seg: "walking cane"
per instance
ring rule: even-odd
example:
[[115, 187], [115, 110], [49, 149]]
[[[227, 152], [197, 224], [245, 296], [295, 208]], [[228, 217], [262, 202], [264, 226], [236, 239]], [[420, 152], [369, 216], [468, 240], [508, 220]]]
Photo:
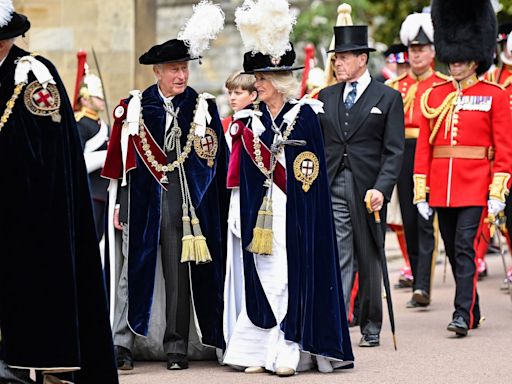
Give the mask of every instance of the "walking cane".
[[377, 237], [379, 252], [381, 259], [381, 264], [383, 279], [384, 286], [386, 295], [386, 299], [393, 341], [395, 352], [397, 349], [397, 344], [395, 332], [395, 324], [393, 308], [390, 285], [384, 246], [384, 236], [382, 227], [381, 223], [380, 212], [378, 211], [373, 211], [371, 207], [371, 200], [372, 194], [368, 192], [365, 198], [366, 207], [369, 213], [373, 213], [376, 226]]
[[501, 211], [496, 219], [493, 215], [489, 215], [489, 223], [491, 226], [491, 238], [494, 234], [498, 237], [498, 242], [499, 252], [501, 257], [505, 275], [505, 281], [507, 282], [507, 286], [510, 297], [512, 301], [512, 286], [509, 279], [507, 275], [507, 267], [505, 257], [505, 251], [502, 242], [499, 225], [501, 220], [505, 217]]

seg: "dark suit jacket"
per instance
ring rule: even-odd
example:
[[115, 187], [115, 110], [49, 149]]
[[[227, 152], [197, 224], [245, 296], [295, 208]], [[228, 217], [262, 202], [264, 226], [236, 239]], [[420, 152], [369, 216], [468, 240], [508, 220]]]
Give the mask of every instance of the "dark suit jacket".
[[[390, 200], [393, 188], [397, 181], [400, 172], [404, 145], [404, 118], [402, 98], [399, 92], [373, 79], [351, 110], [352, 117], [351, 128], [348, 134], [344, 135], [342, 128], [346, 120], [346, 112], [343, 101], [343, 95], [345, 83], [339, 83], [324, 89], [319, 93], [319, 98], [324, 104], [325, 113], [320, 115], [320, 120], [324, 136], [326, 157], [329, 180], [331, 186], [339, 169], [344, 152], [348, 157], [348, 162], [353, 174], [358, 199], [363, 199], [367, 190], [374, 188], [382, 192], [386, 200]], [[372, 113], [372, 109], [381, 111], [382, 113]]]

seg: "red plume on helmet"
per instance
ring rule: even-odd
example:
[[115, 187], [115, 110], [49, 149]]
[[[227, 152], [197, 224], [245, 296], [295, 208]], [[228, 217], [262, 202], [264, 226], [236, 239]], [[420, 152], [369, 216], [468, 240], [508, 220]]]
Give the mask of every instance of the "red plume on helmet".
[[76, 111], [77, 107], [79, 93], [85, 74], [85, 70], [87, 55], [84, 50], [79, 50], [77, 53], [77, 70], [75, 86], [73, 101], [73, 110]]

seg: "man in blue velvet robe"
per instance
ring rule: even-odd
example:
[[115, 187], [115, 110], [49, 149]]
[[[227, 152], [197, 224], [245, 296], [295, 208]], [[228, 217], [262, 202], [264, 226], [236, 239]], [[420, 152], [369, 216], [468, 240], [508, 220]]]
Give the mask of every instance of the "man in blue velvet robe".
[[11, 5], [4, 8], [3, 2], [0, 18], [0, 172], [3, 182], [0, 194], [0, 382], [34, 383], [28, 372], [36, 370], [37, 383], [42, 382], [44, 376], [53, 383], [91, 383], [118, 384], [114, 361], [111, 332], [108, 320], [105, 290], [85, 166], [74, 116], [64, 87], [55, 67], [46, 59], [23, 50], [14, 45], [14, 39], [28, 31], [30, 24], [26, 17], [15, 12]]
[[[133, 369], [132, 350], [135, 335], [147, 336], [152, 305], [158, 251], [161, 255], [163, 276], [165, 281], [165, 306], [166, 326], [162, 341], [168, 369], [184, 369], [188, 367], [187, 349], [189, 337], [190, 304], [197, 319], [196, 326], [202, 345], [224, 348], [222, 331], [223, 237], [225, 230], [221, 230], [221, 212], [219, 203], [227, 193], [225, 188], [226, 160], [223, 131], [217, 109], [209, 94], [199, 94], [187, 85], [189, 73], [188, 62], [193, 59], [182, 41], [174, 39], [152, 48], [138, 59], [142, 65], [152, 65], [158, 82], [148, 88], [141, 94], [132, 91], [130, 100], [123, 100], [114, 113], [116, 118], [103, 175], [116, 182], [122, 178], [118, 202], [120, 221], [115, 225], [123, 230], [123, 254], [118, 271], [114, 321], [114, 341], [119, 369]], [[192, 235], [195, 243], [204, 237], [211, 256], [211, 262], [184, 262], [183, 258]], [[123, 130], [131, 131], [131, 126], [135, 126], [123, 158]], [[195, 208], [198, 223], [192, 212]], [[199, 225], [203, 233], [197, 233]], [[190, 234], [190, 223], [194, 228]]]

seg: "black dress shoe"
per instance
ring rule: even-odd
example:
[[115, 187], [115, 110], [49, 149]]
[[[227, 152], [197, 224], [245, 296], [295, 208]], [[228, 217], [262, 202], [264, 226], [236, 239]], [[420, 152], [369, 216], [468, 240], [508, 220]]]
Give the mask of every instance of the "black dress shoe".
[[116, 359], [117, 367], [120, 370], [133, 370], [134, 367], [132, 355], [130, 350], [124, 347], [120, 346], [114, 346], [114, 350]]
[[430, 303], [430, 298], [428, 292], [424, 290], [420, 289], [416, 289], [413, 293], [412, 300], [414, 301], [421, 306], [428, 306]]
[[370, 334], [368, 335], [363, 335], [359, 343], [360, 348], [361, 347], [375, 347], [380, 345], [380, 339], [379, 335], [376, 335]]
[[167, 355], [167, 369], [170, 370], [178, 370], [187, 369], [188, 367], [188, 359], [186, 355], [180, 354], [174, 354], [172, 353]]
[[466, 336], [468, 332], [468, 327], [465, 321], [462, 316], [457, 316], [448, 324], [447, 329], [448, 330], [455, 333], [460, 336]]
[[428, 306], [430, 304], [423, 304], [416, 302], [413, 298], [406, 303], [406, 308], [424, 308]]

